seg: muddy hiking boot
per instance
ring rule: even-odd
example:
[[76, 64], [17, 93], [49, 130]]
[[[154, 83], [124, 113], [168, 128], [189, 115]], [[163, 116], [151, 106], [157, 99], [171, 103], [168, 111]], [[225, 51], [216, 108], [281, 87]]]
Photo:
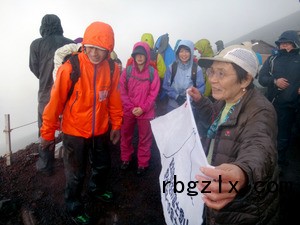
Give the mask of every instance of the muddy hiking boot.
[[76, 225], [90, 225], [91, 223], [91, 218], [85, 213], [81, 214], [79, 214], [75, 216], [73, 216], [71, 217], [73, 221]]

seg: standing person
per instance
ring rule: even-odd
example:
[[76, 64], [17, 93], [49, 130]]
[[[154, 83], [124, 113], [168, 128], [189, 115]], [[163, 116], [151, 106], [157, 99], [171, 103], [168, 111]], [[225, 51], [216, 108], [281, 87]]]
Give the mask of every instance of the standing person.
[[300, 42], [296, 31], [289, 30], [282, 33], [278, 40], [274, 43], [278, 46], [278, 52], [268, 58], [263, 65], [259, 73], [259, 82], [262, 86], [267, 87], [267, 97], [273, 104], [277, 112], [278, 132], [277, 142], [278, 158], [278, 162], [281, 168], [288, 165], [288, 162], [286, 158], [286, 153], [290, 144], [293, 125], [297, 122], [296, 117], [297, 112], [300, 108], [300, 59], [299, 50]]
[[[78, 224], [89, 224], [90, 217], [85, 213], [81, 197], [86, 171], [87, 162], [91, 163], [91, 176], [88, 185], [89, 194], [93, 197], [105, 201], [111, 201], [113, 197], [112, 193], [108, 189], [107, 182], [111, 164], [108, 143], [109, 138], [115, 145], [120, 137], [120, 129], [122, 121], [122, 106], [120, 94], [118, 87], [119, 79], [119, 69], [117, 65], [112, 76], [110, 74], [110, 68], [108, 60], [114, 47], [114, 32], [110, 25], [102, 22], [94, 22], [86, 28], [83, 39], [82, 44], [83, 51], [78, 54], [80, 72], [80, 76], [74, 87], [73, 91], [69, 99], [67, 97], [72, 85], [72, 81], [70, 75], [72, 71], [72, 67], [69, 60], [59, 68], [56, 79], [51, 92], [51, 98], [43, 113], [43, 124], [41, 128], [41, 144], [42, 150], [53, 143], [56, 125], [59, 115], [63, 116], [62, 126], [64, 154], [64, 162], [66, 179], [65, 196], [66, 209], [71, 215], [73, 220]], [[111, 125], [111, 129], [109, 133], [109, 122]]]
[[186, 90], [192, 86], [197, 87], [202, 94], [205, 90], [205, 86], [203, 74], [201, 69], [197, 64], [196, 67], [197, 70], [195, 76], [196, 79], [194, 83], [193, 79], [192, 72], [194, 61], [193, 53], [194, 51], [194, 45], [192, 41], [186, 40], [181, 40], [178, 45], [178, 47], [176, 50], [176, 63], [174, 67], [172, 63], [168, 68], [165, 76], [163, 86], [164, 90], [169, 98], [168, 102], [167, 111], [169, 112], [178, 107], [184, 103], [186, 99]]
[[[73, 43], [73, 41], [63, 36], [63, 30], [60, 19], [57, 15], [51, 14], [46, 14], [42, 19], [40, 29], [40, 33], [42, 37], [34, 40], [30, 45], [29, 66], [30, 69], [33, 73], [39, 80], [38, 99], [38, 128], [39, 130], [38, 137], [40, 137], [40, 129], [42, 125], [42, 115], [45, 107], [49, 101], [51, 88], [53, 84], [53, 80], [52, 73], [54, 69], [54, 64], [53, 60], [55, 51], [62, 46], [69, 43]], [[39, 158], [36, 165], [38, 171], [40, 171], [47, 175], [53, 175], [54, 154], [54, 150], [55, 146], [54, 144], [51, 149], [47, 149], [44, 151], [39, 148]]]
[[144, 33], [141, 37], [141, 41], [145, 42], [149, 45], [150, 49], [150, 53], [151, 61], [153, 61], [155, 63], [160, 79], [160, 87], [158, 96], [156, 100], [156, 115], [158, 116], [164, 114], [166, 106], [167, 101], [164, 101], [167, 99], [162, 97], [162, 87], [164, 76], [166, 71], [166, 67], [163, 56], [154, 49], [154, 39], [152, 34], [150, 33]]
[[[214, 55], [214, 53], [211, 45], [209, 40], [207, 39], [201, 39], [195, 43], [195, 48], [199, 53], [202, 56], [199, 58], [204, 57], [213, 57]], [[205, 70], [207, 70], [202, 65], [198, 63], [199, 65], [202, 69], [204, 75], [205, 83], [205, 89], [204, 96], [209, 97], [212, 99], [211, 92], [211, 86], [210, 84]], [[200, 60], [199, 62], [201, 62]]]
[[137, 171], [137, 175], [144, 175], [149, 166], [149, 162], [151, 157], [152, 131], [151, 132], [150, 120], [154, 118], [155, 114], [155, 101], [159, 91], [160, 81], [158, 73], [154, 68], [151, 72], [150, 63], [150, 49], [148, 44], [144, 42], [137, 42], [133, 48], [132, 56], [134, 60], [132, 64], [127, 66], [131, 67], [130, 72], [128, 68], [124, 68], [120, 81], [120, 87], [123, 107], [124, 109], [124, 118], [121, 130], [121, 158], [122, 162], [121, 167], [122, 170], [127, 170], [132, 160], [132, 155], [134, 152], [132, 141], [134, 134], [135, 125], [137, 124], [139, 140], [137, 152], [138, 167]]
[[222, 51], [224, 48], [224, 44], [222, 40], [217, 40], [219, 41], [215, 42], [217, 49], [217, 54], [221, 52], [219, 51]]
[[203, 125], [210, 125], [206, 134], [201, 137], [204, 150], [207, 154], [208, 162], [215, 168], [207, 167], [200, 167], [202, 175], [197, 175], [198, 187], [200, 191], [206, 188], [203, 197], [205, 205], [204, 216], [206, 220], [205, 224], [242, 224], [246, 225], [261, 224], [278, 224], [279, 208], [278, 171], [276, 145], [277, 126], [276, 121], [276, 113], [273, 106], [259, 91], [254, 88], [253, 81], [258, 69], [258, 63], [255, 53], [243, 45], [234, 45], [226, 48], [214, 57], [209, 57], [200, 59], [208, 67], [207, 72], [212, 88], [212, 95], [216, 101], [212, 103], [209, 99], [201, 94], [196, 88], [192, 87], [188, 92], [192, 98], [195, 109], [194, 113], [196, 120], [201, 120]]

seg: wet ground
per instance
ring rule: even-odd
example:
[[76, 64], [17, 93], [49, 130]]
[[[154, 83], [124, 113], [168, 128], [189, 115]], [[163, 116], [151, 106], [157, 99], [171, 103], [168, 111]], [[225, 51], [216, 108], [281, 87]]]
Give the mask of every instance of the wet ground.
[[282, 168], [281, 167], [280, 184], [280, 193], [281, 199], [280, 203], [281, 211], [281, 225], [290, 224], [295, 224], [295, 221], [298, 221], [299, 210], [298, 206], [300, 201], [300, 131], [297, 135], [293, 135], [293, 139], [291, 147], [288, 153], [289, 165]]
[[[2, 200], [3, 206], [0, 211], [0, 225], [22, 225], [29, 221], [35, 221], [29, 225], [35, 224], [42, 225], [69, 225], [73, 224], [69, 217], [66, 213], [64, 208], [63, 191], [65, 183], [65, 179], [62, 159], [56, 159], [55, 166], [55, 174], [49, 178], [36, 172], [35, 167], [35, 163], [37, 159], [37, 144], [31, 144], [26, 149], [18, 151], [13, 157], [13, 165], [9, 167], [5, 166], [4, 159], [0, 160], [0, 201]], [[111, 203], [104, 203], [91, 199], [83, 192], [83, 198], [86, 205], [86, 209], [92, 217], [95, 225], [151, 225], [164, 225], [164, 220], [160, 200], [160, 192], [158, 180], [161, 167], [158, 149], [153, 146], [152, 153], [152, 157], [149, 169], [143, 177], [136, 176], [136, 166], [134, 163], [127, 172], [121, 173], [119, 169], [120, 161], [120, 154], [118, 146], [111, 149], [112, 163], [112, 168], [110, 182], [113, 191], [115, 195], [115, 200]]]
[[[56, 159], [55, 166], [55, 174], [51, 177], [47, 177], [37, 173], [35, 169], [35, 163], [37, 159], [37, 144], [31, 144], [24, 149], [19, 151], [13, 155], [13, 162], [12, 166], [6, 167], [4, 158], [0, 159], [0, 225], [71, 225], [72, 222], [64, 210], [63, 193], [65, 182], [62, 159]], [[83, 198], [86, 204], [87, 210], [94, 219], [94, 225], [165, 225], [160, 199], [160, 192], [158, 180], [161, 167], [158, 149], [153, 144], [152, 155], [149, 171], [142, 177], [136, 176], [136, 165], [132, 165], [131, 169], [126, 173], [121, 173], [119, 169], [120, 161], [120, 154], [119, 149], [116, 145], [111, 149], [112, 163], [112, 167], [110, 183], [115, 194], [115, 199], [113, 203], [104, 203], [93, 200], [83, 193]], [[295, 224], [298, 218], [298, 207], [296, 207], [300, 201], [300, 135], [294, 135], [292, 145], [288, 155], [290, 164], [282, 169], [282, 173], [280, 177], [281, 187], [281, 224]]]

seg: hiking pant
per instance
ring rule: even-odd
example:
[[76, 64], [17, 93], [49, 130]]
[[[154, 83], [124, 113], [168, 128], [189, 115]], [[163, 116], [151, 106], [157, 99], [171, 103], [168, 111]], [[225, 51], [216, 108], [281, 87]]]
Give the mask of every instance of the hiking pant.
[[295, 124], [296, 120], [296, 111], [294, 108], [284, 107], [286, 108], [275, 107], [277, 113], [278, 129], [277, 143], [278, 157], [278, 163], [283, 165], [286, 161], [286, 154], [290, 144], [293, 126]]
[[50, 93], [51, 89], [50, 87], [48, 91], [39, 91], [38, 96], [38, 137], [40, 137], [40, 129], [42, 125], [42, 118], [44, 110], [44, 109], [48, 103], [50, 99]]
[[123, 123], [121, 129], [121, 161], [132, 161], [132, 156], [134, 152], [134, 148], [132, 142], [134, 134], [135, 125], [137, 124], [138, 130], [138, 139], [139, 139], [138, 143], [137, 152], [138, 166], [143, 167], [148, 167], [151, 156], [152, 134], [150, 123], [150, 119], [137, 119], [134, 117], [125, 116], [125, 114], [123, 118]]
[[88, 185], [88, 192], [92, 194], [102, 193], [106, 191], [107, 187], [108, 176], [111, 166], [111, 162], [108, 144], [108, 133], [102, 135], [86, 139], [87, 138], [78, 137], [65, 134], [63, 138], [64, 154], [64, 163], [66, 179], [65, 196], [66, 210], [73, 215], [80, 213], [83, 209], [83, 205], [81, 201], [81, 194], [84, 182], [88, 160], [91, 167], [90, 179]]

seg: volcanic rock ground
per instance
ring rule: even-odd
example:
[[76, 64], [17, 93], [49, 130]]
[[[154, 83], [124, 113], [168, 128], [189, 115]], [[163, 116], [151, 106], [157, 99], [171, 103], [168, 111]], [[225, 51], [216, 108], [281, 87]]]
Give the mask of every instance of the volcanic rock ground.
[[[6, 166], [5, 158], [0, 158], [0, 225], [69, 225], [73, 224], [66, 212], [65, 213], [63, 195], [65, 183], [65, 178], [62, 159], [55, 159], [55, 174], [49, 178], [36, 172], [35, 165], [37, 158], [37, 144], [33, 143], [13, 154], [11, 166]], [[145, 176], [141, 177], [136, 177], [136, 165], [133, 165], [127, 173], [121, 173], [119, 169], [120, 161], [120, 151], [118, 145], [112, 147], [111, 151], [112, 165], [110, 183], [115, 194], [115, 201], [112, 203], [104, 203], [93, 200], [83, 193], [83, 197], [87, 209], [94, 218], [94, 224], [99, 225], [165, 225], [160, 199], [159, 176], [161, 168], [159, 152], [155, 144], [153, 144], [152, 151], [152, 156], [149, 170]], [[298, 208], [300, 197], [300, 135], [294, 135], [293, 139], [293, 143], [289, 153], [290, 164], [282, 170], [280, 181], [289, 184], [286, 188], [282, 188], [281, 193], [281, 224], [295, 224], [298, 214]]]

